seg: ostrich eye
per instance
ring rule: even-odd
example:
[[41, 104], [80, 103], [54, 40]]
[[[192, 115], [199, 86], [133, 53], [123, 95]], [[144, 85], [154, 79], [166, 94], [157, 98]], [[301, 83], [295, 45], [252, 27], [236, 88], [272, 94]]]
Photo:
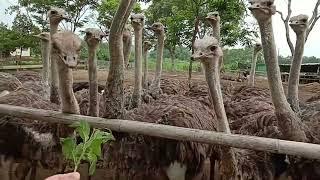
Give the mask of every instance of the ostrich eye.
[[55, 11], [51, 11], [51, 15], [52, 13], [53, 15], [58, 13]]
[[307, 21], [307, 19], [302, 19], [301, 21], [304, 23], [308, 22]]
[[267, 3], [267, 7], [268, 5], [270, 7], [272, 4], [272, 2], [268, 1]]
[[64, 56], [64, 60], [66, 61], [67, 60], [67, 56]]
[[86, 31], [86, 36], [91, 36], [92, 34], [93, 33], [87, 32]]
[[132, 22], [133, 18], [133, 17], [130, 18]]
[[219, 14], [214, 14], [215, 17], [219, 16], [217, 15]]
[[141, 18], [141, 21], [144, 21], [144, 18]]
[[103, 39], [104, 37], [104, 35], [100, 35], [100, 39]]
[[215, 51], [217, 48], [217, 46], [211, 46], [210, 49], [210, 51]]

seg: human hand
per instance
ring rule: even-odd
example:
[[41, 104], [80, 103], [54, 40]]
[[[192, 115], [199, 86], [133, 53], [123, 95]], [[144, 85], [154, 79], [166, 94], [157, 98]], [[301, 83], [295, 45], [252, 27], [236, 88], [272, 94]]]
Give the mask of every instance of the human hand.
[[60, 174], [49, 177], [44, 180], [80, 180], [80, 174], [78, 172], [74, 172], [72, 173], [64, 174]]

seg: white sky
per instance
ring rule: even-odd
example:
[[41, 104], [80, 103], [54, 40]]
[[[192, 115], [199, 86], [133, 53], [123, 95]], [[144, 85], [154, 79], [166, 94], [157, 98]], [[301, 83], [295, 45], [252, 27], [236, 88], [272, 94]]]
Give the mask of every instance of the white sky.
[[[275, 37], [277, 46], [280, 52], [280, 54], [285, 56], [290, 55], [290, 51], [286, 42], [284, 25], [279, 15], [275, 15], [273, 19]], [[320, 20], [312, 31], [306, 44], [305, 51], [305, 56], [313, 56], [320, 57], [320, 51], [317, 46], [320, 41]], [[293, 12], [292, 15], [305, 14], [309, 15], [311, 18], [313, 8], [317, 0], [292, 0], [292, 8]], [[15, 4], [17, 0], [0, 0], [0, 22], [11, 23], [13, 20], [13, 16], [7, 15], [5, 13], [5, 9], [11, 5], [11, 4]], [[277, 10], [283, 11], [286, 16], [286, 8], [287, 0], [275, 0]], [[295, 34], [291, 31], [291, 35], [293, 43], [295, 43]], [[251, 21], [254, 19], [250, 18], [247, 20]]]

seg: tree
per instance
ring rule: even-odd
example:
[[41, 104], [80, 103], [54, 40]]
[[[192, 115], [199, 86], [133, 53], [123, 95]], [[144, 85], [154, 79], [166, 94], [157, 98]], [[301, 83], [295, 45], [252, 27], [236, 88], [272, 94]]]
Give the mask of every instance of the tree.
[[[48, 29], [47, 23], [47, 19], [46, 15], [48, 10], [52, 7], [57, 7], [64, 8], [69, 14], [71, 19], [70, 24], [71, 22], [71, 31], [75, 32], [77, 28], [82, 27], [88, 22], [88, 18], [91, 16], [86, 13], [90, 10], [94, 10], [96, 6], [100, 0], [45, 0], [47, 1], [41, 0], [18, 0], [18, 5], [13, 5], [7, 10], [11, 13], [18, 11], [22, 9], [24, 10], [29, 18], [30, 19], [35, 22], [40, 26], [43, 31]], [[68, 29], [63, 23], [65, 29]]]
[[[120, 1], [118, 0], [107, 0], [100, 2], [98, 7], [97, 5], [98, 18], [97, 19], [100, 25], [108, 29], [110, 29], [110, 28], [112, 21], [113, 18], [117, 10], [118, 5], [119, 7]], [[139, 3], [135, 3], [133, 9], [131, 10], [135, 13], [141, 13], [142, 11], [141, 7]]]
[[[292, 13], [291, 4], [292, 6], [292, 0], [288, 0], [287, 3], [287, 14], [286, 18], [281, 11], [277, 11], [281, 18], [284, 24], [286, 32], [286, 35], [287, 43], [291, 52], [292, 57], [294, 54], [294, 49], [295, 49], [291, 39], [290, 36], [289, 20], [290, 20]], [[306, 41], [307, 41], [310, 34], [320, 17], [319, 12], [319, 10], [320, 0], [317, 0], [317, 1], [314, 7], [311, 19], [309, 21], [309, 25], [307, 29]]]

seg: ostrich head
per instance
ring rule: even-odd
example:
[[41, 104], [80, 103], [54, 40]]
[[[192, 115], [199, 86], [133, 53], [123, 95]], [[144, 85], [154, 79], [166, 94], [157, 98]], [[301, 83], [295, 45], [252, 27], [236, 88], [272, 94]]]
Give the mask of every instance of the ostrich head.
[[291, 28], [292, 28], [295, 33], [300, 33], [305, 32], [309, 24], [308, 21], [309, 17], [307, 15], [301, 14], [300, 15], [291, 17], [290, 22], [290, 24], [289, 24]]
[[252, 13], [254, 17], [258, 20], [264, 21], [270, 19], [272, 15], [274, 15], [276, 12], [276, 8], [274, 4], [274, 0], [249, 0], [249, 2], [251, 5], [249, 8], [249, 9]]
[[144, 19], [145, 19], [143, 14], [133, 14], [130, 19], [131, 19], [131, 23], [134, 29], [142, 29], [144, 25]]
[[76, 67], [80, 52], [81, 48], [81, 39], [76, 35], [71, 32], [60, 32], [55, 34], [54, 34], [52, 38], [52, 45], [54, 53], [63, 63], [65, 65], [69, 68], [73, 68]]
[[144, 41], [143, 44], [144, 50], [146, 50], [146, 51], [151, 49], [152, 47], [152, 43], [149, 41]]
[[107, 36], [107, 34], [103, 32], [98, 29], [94, 28], [88, 28], [83, 32], [85, 32], [86, 36], [85, 34], [84, 40], [87, 42], [88, 46], [93, 47], [97, 47], [97, 45], [101, 42], [103, 38]]
[[37, 35], [35, 35], [33, 36], [41, 39], [41, 40], [49, 42], [50, 40], [50, 33], [46, 32], [43, 32]]
[[207, 14], [206, 20], [212, 24], [219, 23], [220, 21], [220, 19], [219, 12], [215, 11], [216, 12], [211, 12]]
[[69, 20], [70, 18], [69, 16], [68, 18], [66, 11], [60, 8], [54, 7], [53, 7], [48, 11], [47, 15], [51, 23], [57, 24], [61, 21], [65, 19], [65, 20]]
[[260, 42], [257, 42], [254, 46], [254, 51], [257, 52], [261, 51], [262, 50], [262, 46]]
[[219, 60], [222, 55], [223, 57], [223, 53], [222, 50], [219, 46], [219, 43], [217, 39], [213, 37], [206, 36], [202, 39], [199, 39], [195, 41], [194, 46], [194, 53], [192, 56], [193, 59], [201, 62], [204, 64], [213, 65], [218, 67], [219, 65]]
[[162, 23], [158, 22], [156, 23], [154, 23], [151, 27], [152, 30], [154, 31], [155, 35], [160, 35], [164, 33], [165, 29], [164, 25]]

